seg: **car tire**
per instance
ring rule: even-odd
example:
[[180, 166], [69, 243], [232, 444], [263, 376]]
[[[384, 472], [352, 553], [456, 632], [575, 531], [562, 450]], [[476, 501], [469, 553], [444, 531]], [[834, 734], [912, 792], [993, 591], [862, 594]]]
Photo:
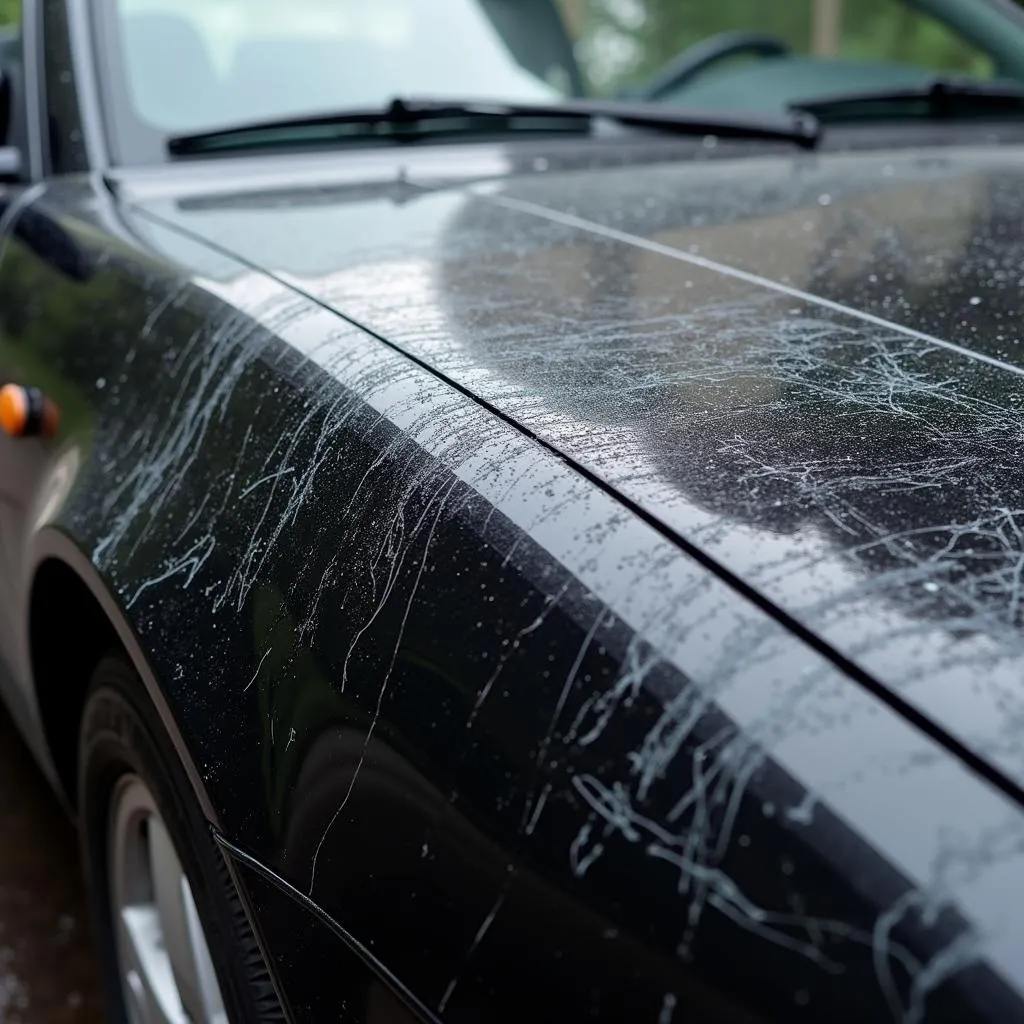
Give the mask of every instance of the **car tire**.
[[138, 675], [121, 656], [109, 656], [98, 665], [87, 692], [79, 737], [78, 809], [83, 861], [110, 1021], [125, 1024], [141, 1019], [223, 1022], [277, 1022], [285, 1019], [259, 948], [224, 861], [166, 733]]

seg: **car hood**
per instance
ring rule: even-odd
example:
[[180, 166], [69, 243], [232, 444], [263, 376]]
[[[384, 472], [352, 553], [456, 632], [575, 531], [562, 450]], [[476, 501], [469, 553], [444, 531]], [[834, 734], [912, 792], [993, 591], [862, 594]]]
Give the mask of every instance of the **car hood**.
[[847, 666], [875, 679], [1019, 783], [1024, 780], [1024, 465], [1024, 354], [1021, 344], [1024, 273], [1024, 164], [1019, 151], [990, 148], [860, 155], [779, 156], [554, 173], [537, 161], [536, 172], [435, 188], [426, 174], [361, 187], [329, 180], [231, 191], [231, 184], [175, 195], [125, 186], [127, 208], [173, 224], [296, 286], [417, 359], [518, 424], [677, 537]]

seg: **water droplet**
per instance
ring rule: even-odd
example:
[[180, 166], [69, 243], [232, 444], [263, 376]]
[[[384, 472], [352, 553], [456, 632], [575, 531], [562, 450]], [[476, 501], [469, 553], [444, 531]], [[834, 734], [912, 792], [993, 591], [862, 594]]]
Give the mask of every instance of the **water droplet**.
[[973, 306], [979, 305], [982, 301], [981, 297], [977, 296], [972, 296], [969, 300], [969, 304]]

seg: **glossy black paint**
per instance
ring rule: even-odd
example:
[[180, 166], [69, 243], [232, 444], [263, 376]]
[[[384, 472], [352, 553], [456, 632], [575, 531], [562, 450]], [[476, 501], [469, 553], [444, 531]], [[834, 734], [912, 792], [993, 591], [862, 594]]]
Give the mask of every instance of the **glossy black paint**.
[[[953, 527], [926, 516], [949, 512], [940, 502], [919, 502], [918, 492], [945, 489], [969, 509], [943, 457], [978, 459], [965, 443], [962, 420], [941, 418], [956, 397], [955, 413], [970, 414], [972, 406], [913, 367], [910, 377], [897, 360], [955, 355], [934, 340], [911, 337], [835, 308], [796, 294], [773, 298], [770, 282], [746, 280], [707, 266], [678, 265], [678, 239], [656, 241], [668, 251], [647, 248], [628, 219], [624, 237], [609, 237], [558, 213], [591, 198], [594, 209], [653, 211], [649, 217], [668, 230], [685, 188], [712, 242], [727, 243], [729, 220], [770, 240], [799, 267], [818, 266], [805, 240], [821, 209], [880, 233], [893, 230], [894, 219], [872, 224], [872, 203], [904, 211], [912, 229], [920, 210], [942, 209], [942, 196], [983, 195], [988, 218], [993, 187], [1014, 159], [994, 156], [981, 174], [976, 153], [957, 160], [908, 158], [745, 165], [705, 172], [705, 193], [693, 195], [701, 180], [691, 167], [533, 180], [497, 188], [497, 200], [471, 195], [419, 196], [409, 187], [356, 203], [319, 194], [307, 208], [297, 193], [263, 194], [256, 205], [240, 197], [169, 204], [151, 196], [147, 209], [277, 272], [438, 369], [528, 428], [670, 526], [667, 513], [718, 516], [688, 524], [686, 533], [763, 596], [759, 575], [728, 559], [743, 554], [780, 589], [768, 593], [800, 624], [819, 633], [821, 625], [778, 599], [787, 585], [805, 600], [822, 597], [825, 612], [848, 617], [866, 603], [877, 625], [857, 625], [862, 641], [889, 627], [907, 660], [881, 677], [910, 711], [924, 710], [946, 744], [963, 743], [989, 765], [998, 742], [957, 727], [990, 696], [983, 691], [943, 722], [940, 670], [971, 680], [963, 619], [946, 620], [949, 639], [908, 644], [921, 631], [900, 621], [900, 608], [939, 593], [955, 565], [923, 558], [911, 570], [870, 557], [910, 536], [938, 536], [940, 554]], [[852, 579], [834, 601], [815, 578], [818, 508], [826, 523], [847, 508], [861, 535], [848, 527], [838, 534], [881, 578]], [[819, 444], [832, 452], [823, 486], [802, 462], [792, 471], [783, 442], [797, 443], [809, 433], [802, 423], [787, 427], [787, 412], [838, 424]], [[995, 228], [979, 241], [976, 210], [968, 206], [952, 236], [988, 249], [984, 271], [1013, 265], [1012, 235]], [[927, 414], [932, 418], [908, 443], [918, 449], [928, 440], [947, 446], [921, 460], [928, 477], [907, 480], [907, 457], [894, 458], [893, 441]], [[950, 278], [992, 300], [999, 290], [998, 273], [989, 284], [931, 243], [930, 256], [947, 261], [937, 291], [948, 298]], [[774, 464], [763, 451], [737, 444], [751, 419], [777, 448]], [[690, 513], [679, 466], [702, 488]], [[856, 664], [878, 654], [866, 646], [839, 652]], [[970, 376], [981, 385], [992, 368], [1013, 381], [1012, 370], [985, 364]], [[808, 494], [773, 493], [794, 474]], [[938, 425], [959, 425], [959, 433], [934, 441]], [[990, 446], [1002, 438], [975, 428], [971, 434]], [[726, 332], [727, 362], [710, 332]], [[425, 267], [430, 285], [415, 287], [416, 266]], [[877, 751], [881, 740], [869, 731], [859, 742]], [[979, 582], [989, 589], [1014, 563]], [[541, 210], [525, 208], [538, 192], [545, 192]], [[798, 549], [787, 553], [783, 539], [796, 532]], [[833, 304], [845, 296], [815, 284]], [[863, 459], [880, 445], [882, 454], [865, 469]], [[741, 545], [752, 522], [762, 532]], [[857, 232], [847, 231], [848, 246], [856, 253]], [[975, 577], [957, 579], [969, 594]], [[1013, 798], [1013, 783], [997, 780]]]
[[237, 855], [240, 884], [295, 1019], [871, 1021], [1005, 1021], [1022, 1015], [1024, 927], [1012, 897], [1024, 872], [1018, 692], [1021, 659], [1019, 481], [1020, 152], [994, 148], [813, 157], [747, 152], [704, 162], [680, 145], [674, 161], [651, 165], [652, 148], [629, 157], [610, 149], [461, 147], [214, 163], [66, 178], [6, 194], [0, 278], [0, 376], [42, 387], [62, 408], [64, 427], [56, 443], [0, 441], [0, 688], [53, 775], [52, 723], [39, 701], [32, 589], [61, 562], [102, 599], [176, 737], [208, 816]]
[[[406, 192], [401, 199], [303, 203], [300, 194], [263, 195], [258, 210], [239, 196], [217, 203], [150, 199], [144, 209], [272, 271], [465, 387], [689, 541], [849, 660], [879, 677], [978, 756], [993, 761], [1019, 785], [1015, 720], [995, 710], [1000, 701], [1013, 701], [1021, 651], [1013, 516], [1022, 492], [1015, 458], [1024, 363], [1015, 351], [1022, 251], [1017, 153], [883, 157], [662, 168], [515, 180], [454, 195]], [[950, 688], [980, 669], [991, 679], [992, 704], [973, 698], [974, 721], [949, 702]]]
[[[83, 183], [52, 186], [32, 209], [58, 223], [98, 270], [87, 283], [66, 275], [15, 238], [0, 269], [6, 359], [62, 402], [69, 428], [59, 451], [36, 451], [42, 467], [77, 463], [70, 492], [34, 529], [73, 537], [120, 600], [180, 725], [225, 835], [299, 890], [443, 1019], [519, 1019], [527, 1012], [592, 1019], [800, 1019], [1007, 1019], [1020, 936], [1003, 894], [1018, 875], [1019, 805], [846, 674], [844, 661], [787, 630], [758, 575], [739, 573], [747, 595], [722, 582], [705, 557], [741, 553], [739, 529], [763, 568], [774, 545], [774, 575], [816, 588], [812, 570], [782, 545], [805, 527], [798, 500], [756, 496], [764, 475], [703, 464], [704, 493], [662, 469], [725, 447], [767, 391], [777, 443], [790, 442], [773, 355], [788, 343], [797, 362], [784, 381], [798, 396], [831, 369], [808, 360], [808, 333], [835, 334], [869, 372], [890, 368], [909, 346], [779, 309], [770, 289], [708, 270], [526, 210], [514, 189], [572, 193], [681, 180], [694, 168], [515, 179], [490, 196], [452, 187], [432, 194], [407, 183], [334, 193], [325, 167], [321, 188], [172, 199], [181, 181], [119, 175], [118, 202]], [[839, 202], [842, 163], [811, 168], [790, 160], [756, 168], [792, 191], [780, 211], [728, 208], [755, 238], [781, 216], [780, 238], [801, 240], [809, 205], [800, 176], [827, 174]], [[906, 428], [923, 415], [895, 379], [883, 402], [831, 392], [837, 448], [848, 412]], [[357, 970], [321, 979], [338, 1005], [367, 1006]], [[734, 363], [706, 368], [708, 346], [693, 304], [734, 348]], [[183, 230], [294, 280], [318, 303], [183, 234]], [[714, 525], [677, 534], [665, 508], [718, 514]], [[922, 510], [890, 484], [881, 503], [917, 529]], [[886, 576], [875, 620], [899, 621], [899, 582]], [[32, 570], [31, 545], [9, 553], [22, 580]], [[285, 942], [273, 915], [261, 922], [271, 951]], [[370, 327], [376, 337], [323, 307], [324, 300]], [[866, 217], [871, 189], [849, 200]], [[444, 372], [447, 384], [394, 346]], [[760, 357], [760, 380], [740, 357]], [[741, 196], [742, 179], [718, 187]], [[745, 512], [763, 504], [767, 524]]]

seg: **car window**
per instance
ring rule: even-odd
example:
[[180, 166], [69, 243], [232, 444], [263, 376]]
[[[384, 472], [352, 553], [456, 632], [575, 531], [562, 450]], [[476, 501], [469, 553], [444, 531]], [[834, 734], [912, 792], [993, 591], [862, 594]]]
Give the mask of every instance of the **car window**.
[[8, 71], [13, 67], [20, 67], [22, 59], [21, 22], [21, 0], [0, 0], [0, 67]]
[[1024, 10], [1006, 0], [532, 0], [96, 0], [98, 34], [105, 67], [101, 89], [107, 109], [111, 150], [117, 162], [148, 163], [168, 159], [167, 138], [262, 122], [385, 107], [394, 98], [447, 98], [461, 100], [544, 101], [585, 93], [617, 99], [637, 99], [696, 109], [783, 112], [790, 106], [870, 91], [922, 90], [939, 75], [1024, 82]]
[[0, 66], [10, 82], [10, 109], [6, 136], [1, 140], [3, 144], [17, 147], [22, 153], [25, 168], [28, 172], [26, 98], [24, 84], [23, 49], [21, 26], [21, 0], [0, 0]]
[[[643, 88], [674, 60], [704, 50], [714, 56], [657, 98], [670, 102], [763, 109], [837, 93], [916, 84], [937, 74], [965, 75], [985, 79], [1000, 75], [1024, 78], [1024, 23], [984, 0], [731, 0], [559, 0], [576, 44], [576, 51], [594, 91], [613, 95]], [[755, 34], [779, 45], [775, 51], [769, 46], [741, 46], [740, 34]], [[716, 55], [711, 42], [722, 43]]]
[[990, 76], [993, 62], [987, 54], [922, 8], [894, 0], [791, 0], [779, 4], [748, 0], [717, 0], [713, 2], [686, 2], [682, 0], [640, 0], [627, 4], [604, 0], [586, 4], [576, 0], [561, 0], [569, 21], [576, 30], [592, 81], [605, 87], [644, 79], [677, 54], [720, 33], [738, 31], [771, 34], [785, 43], [793, 53], [817, 57], [904, 63], [930, 69]]
[[[277, 118], [383, 104], [397, 95], [443, 95], [540, 100], [558, 96], [568, 90], [571, 76], [563, 61], [544, 55], [544, 36], [530, 46], [538, 60], [522, 59], [523, 48], [509, 38], [499, 12], [509, 4], [474, 0], [273, 0], [115, 0], [127, 82], [134, 112], [146, 123], [169, 132], [197, 131], [225, 123]], [[521, 4], [523, 29], [528, 32], [529, 4]]]

